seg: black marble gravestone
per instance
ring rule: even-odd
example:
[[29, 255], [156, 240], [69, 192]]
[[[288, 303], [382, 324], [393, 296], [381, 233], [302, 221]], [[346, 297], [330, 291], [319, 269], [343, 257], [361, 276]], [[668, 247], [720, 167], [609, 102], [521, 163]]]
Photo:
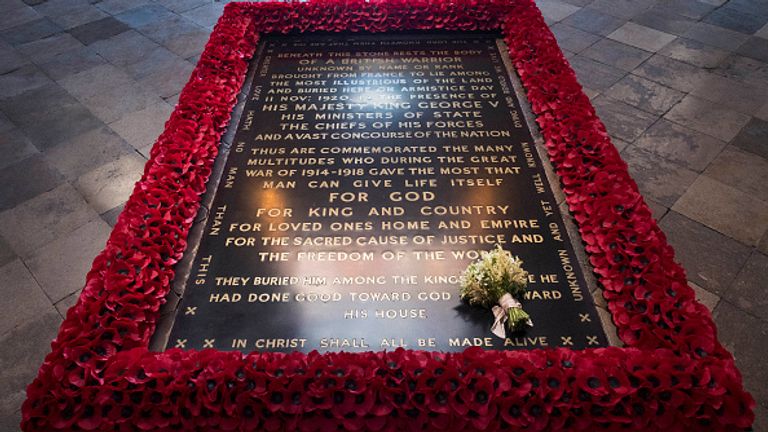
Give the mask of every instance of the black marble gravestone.
[[[490, 349], [516, 349], [560, 346], [581, 348], [607, 345], [604, 334], [560, 214], [494, 36], [473, 34], [413, 34], [409, 35], [317, 35], [266, 37], [252, 65], [255, 75], [171, 332], [168, 347], [284, 351], [373, 351], [401, 348], [456, 351], [475, 345]], [[462, 304], [458, 295], [458, 276], [468, 264], [498, 244], [522, 258], [530, 275], [529, 292], [523, 303], [536, 325], [503, 339], [491, 334], [492, 312]]]

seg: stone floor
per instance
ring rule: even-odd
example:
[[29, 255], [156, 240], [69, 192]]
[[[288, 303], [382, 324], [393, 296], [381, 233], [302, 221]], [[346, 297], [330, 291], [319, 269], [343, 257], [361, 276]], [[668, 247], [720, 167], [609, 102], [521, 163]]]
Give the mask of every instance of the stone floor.
[[[0, 293], [0, 381], [5, 392], [0, 397], [0, 430], [16, 430], [26, 384], [33, 378], [68, 307], [74, 303], [92, 259], [103, 246], [117, 215], [141, 172], [150, 147], [170, 113], [224, 4], [209, 0], [0, 0]], [[721, 341], [732, 351], [758, 404], [757, 430], [768, 430], [768, 368], [764, 368], [768, 320], [768, 186], [768, 0], [538, 0], [541, 9], [667, 235], [701, 300], [713, 310]]]

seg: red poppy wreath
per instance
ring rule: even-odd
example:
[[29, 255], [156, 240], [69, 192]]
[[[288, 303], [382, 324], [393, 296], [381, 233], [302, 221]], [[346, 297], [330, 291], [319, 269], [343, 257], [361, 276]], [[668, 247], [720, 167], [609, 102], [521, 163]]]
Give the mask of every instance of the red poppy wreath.
[[[634, 431], [745, 430], [752, 424], [754, 400], [744, 390], [732, 357], [718, 341], [710, 312], [695, 300], [684, 274], [594, 110], [532, 0], [403, 0], [347, 1], [321, 0], [301, 3], [232, 3], [227, 5], [148, 162], [103, 251], [96, 258], [78, 302], [69, 311], [22, 407], [24, 431], [79, 430], [490, 430], [630, 430]], [[296, 32], [390, 32], [433, 29], [502, 31], [544, 138], [547, 151], [559, 177], [624, 347], [573, 351], [562, 349], [503, 352], [474, 349], [448, 354], [405, 350], [363, 353], [292, 354], [170, 350], [156, 354], [147, 348], [195, 217], [214, 160], [260, 34]]]

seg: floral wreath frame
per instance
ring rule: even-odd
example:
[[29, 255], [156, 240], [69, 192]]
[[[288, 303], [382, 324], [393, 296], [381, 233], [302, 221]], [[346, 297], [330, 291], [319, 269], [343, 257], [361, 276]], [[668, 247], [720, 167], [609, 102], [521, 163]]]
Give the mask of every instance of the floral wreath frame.
[[[647, 431], [748, 430], [754, 419], [754, 399], [745, 391], [731, 354], [720, 345], [709, 310], [695, 300], [693, 291], [619, 155], [532, 0], [317, 0], [304, 3], [228, 3], [148, 162], [103, 251], [95, 259], [78, 302], [68, 312], [22, 408], [22, 428], [27, 431], [47, 430], [487, 430], [491, 429]], [[501, 31], [544, 138], [546, 149], [560, 180], [624, 347], [579, 350], [485, 351], [474, 347], [458, 354], [399, 350], [391, 352], [303, 354], [221, 352], [213, 350], [149, 352], [148, 346], [194, 220], [223, 135], [261, 33], [372, 31], [433, 30]]]

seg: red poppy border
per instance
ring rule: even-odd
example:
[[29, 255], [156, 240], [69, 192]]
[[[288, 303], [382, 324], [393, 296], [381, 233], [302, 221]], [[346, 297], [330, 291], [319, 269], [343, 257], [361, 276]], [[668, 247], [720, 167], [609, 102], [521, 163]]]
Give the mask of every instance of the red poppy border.
[[[745, 391], [732, 357], [719, 343], [710, 313], [696, 299], [658, 226], [533, 1], [529, 0], [315, 0], [304, 3], [230, 3], [225, 9], [181, 97], [103, 251], [96, 258], [78, 302], [69, 311], [22, 407], [24, 431], [77, 430], [484, 430], [506, 428], [532, 430], [620, 430], [625, 431], [748, 430], [754, 419], [752, 397]], [[148, 352], [148, 345], [174, 274], [173, 266], [181, 258], [223, 135], [261, 33], [328, 31], [376, 32], [432, 29], [502, 31], [543, 136], [622, 341], [627, 346], [573, 351], [565, 349], [502, 352], [473, 349], [451, 354], [400, 350], [394, 352], [303, 354], [220, 352], [216, 350]]]

